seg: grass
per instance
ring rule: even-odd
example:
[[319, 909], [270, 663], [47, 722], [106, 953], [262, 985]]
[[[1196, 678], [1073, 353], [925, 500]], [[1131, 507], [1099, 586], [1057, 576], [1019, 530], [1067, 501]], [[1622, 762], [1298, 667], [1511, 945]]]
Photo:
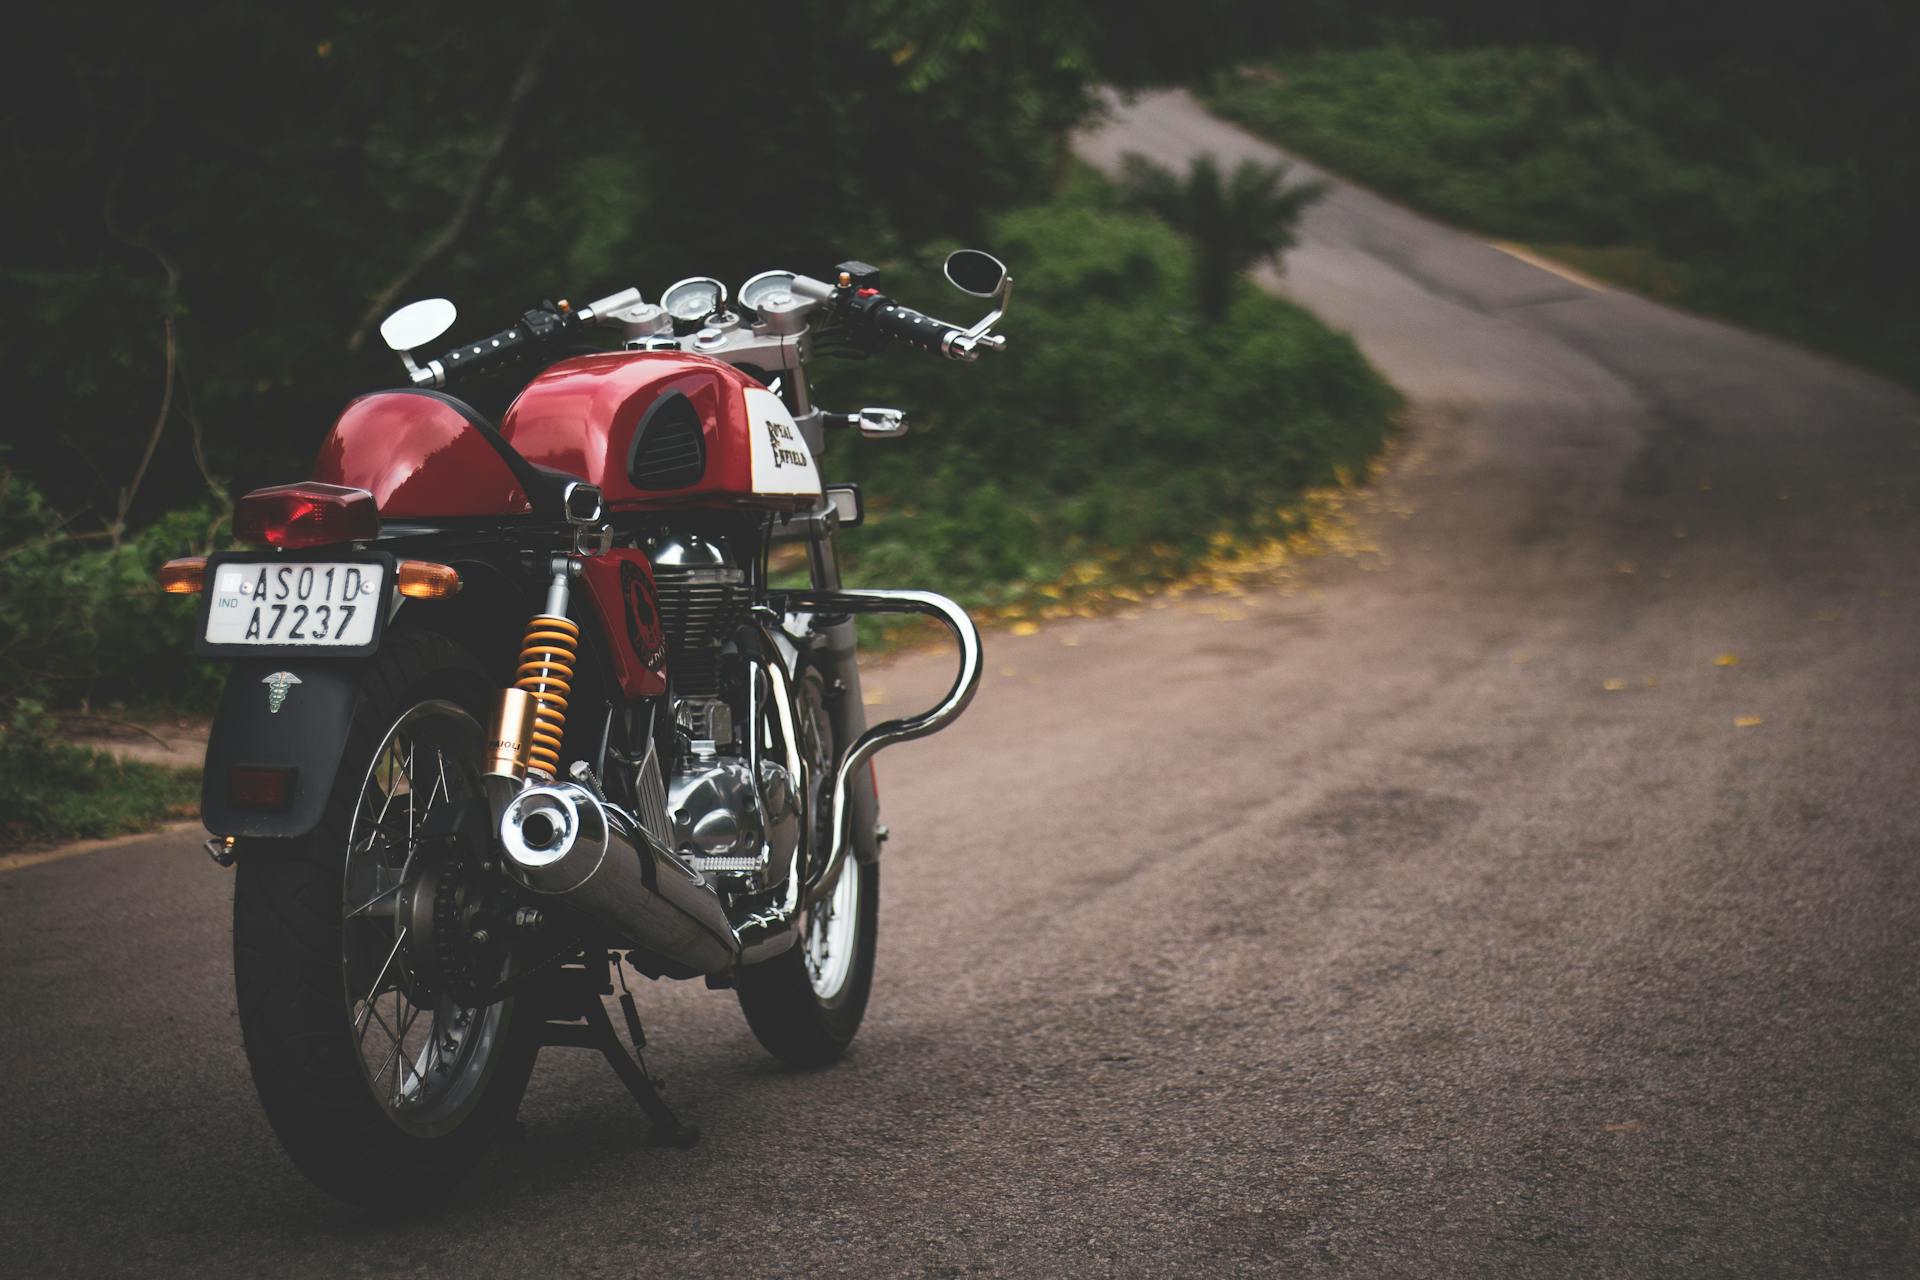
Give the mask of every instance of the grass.
[[74, 839], [100, 837], [147, 830], [167, 819], [196, 816], [200, 792], [200, 770], [121, 761], [110, 754], [59, 742], [49, 737], [50, 729], [29, 707], [0, 728], [0, 851]]
[[1899, 211], [1912, 184], [1910, 156], [1877, 156], [1845, 122], [1742, 109], [1740, 93], [1614, 69], [1577, 50], [1542, 46], [1458, 49], [1391, 47], [1304, 53], [1220, 76], [1204, 92], [1212, 109], [1325, 166], [1426, 212], [1497, 238], [1519, 241], [1588, 272], [1666, 302], [1770, 331], [1920, 386], [1920, 310], [1912, 306], [1914, 256]]

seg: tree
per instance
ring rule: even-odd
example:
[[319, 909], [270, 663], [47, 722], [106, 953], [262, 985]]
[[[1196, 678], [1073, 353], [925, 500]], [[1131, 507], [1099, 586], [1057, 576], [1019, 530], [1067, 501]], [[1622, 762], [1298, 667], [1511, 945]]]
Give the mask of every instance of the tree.
[[1123, 193], [1127, 202], [1155, 214], [1192, 241], [1195, 257], [1197, 300], [1202, 317], [1216, 323], [1226, 316], [1234, 280], [1263, 259], [1278, 262], [1280, 254], [1297, 243], [1297, 224], [1306, 207], [1326, 193], [1324, 182], [1283, 185], [1289, 166], [1244, 161], [1225, 180], [1213, 155], [1197, 156], [1185, 178], [1139, 154], [1131, 153], [1124, 158]]

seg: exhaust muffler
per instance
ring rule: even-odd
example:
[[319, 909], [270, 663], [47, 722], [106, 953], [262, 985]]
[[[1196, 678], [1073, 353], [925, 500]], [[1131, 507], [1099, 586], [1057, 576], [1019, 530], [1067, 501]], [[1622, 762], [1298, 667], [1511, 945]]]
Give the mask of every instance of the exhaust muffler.
[[551, 897], [611, 932], [625, 946], [640, 948], [700, 975], [726, 971], [738, 961], [741, 948], [719, 897], [707, 881], [620, 813], [606, 805], [587, 789], [573, 783], [546, 783], [524, 788], [507, 803], [500, 819], [499, 835], [505, 871], [529, 891]]

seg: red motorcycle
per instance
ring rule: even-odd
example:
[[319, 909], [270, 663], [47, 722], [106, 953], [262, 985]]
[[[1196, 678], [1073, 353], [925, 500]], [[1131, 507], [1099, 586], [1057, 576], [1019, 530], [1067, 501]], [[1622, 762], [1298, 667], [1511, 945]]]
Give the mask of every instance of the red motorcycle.
[[[668, 1110], [638, 1054], [644, 1038], [623, 969], [733, 989], [758, 1041], [785, 1063], [821, 1065], [841, 1055], [859, 1028], [872, 986], [882, 828], [872, 758], [882, 747], [944, 729], [969, 705], [980, 676], [980, 637], [960, 607], [931, 591], [843, 589], [833, 536], [863, 520], [858, 488], [822, 485], [816, 463], [831, 429], [892, 438], [907, 430], [899, 410], [829, 414], [811, 402], [806, 375], [816, 331], [870, 354], [895, 341], [962, 362], [1005, 344], [994, 332], [1012, 283], [996, 258], [964, 250], [947, 260], [949, 281], [995, 306], [974, 326], [943, 323], [892, 302], [867, 264], [845, 262], [831, 283], [776, 270], [752, 277], [732, 300], [717, 279], [683, 279], [652, 304], [632, 288], [582, 307], [545, 303], [505, 330], [419, 363], [414, 355], [452, 327], [454, 305], [438, 299], [403, 307], [381, 328], [413, 384], [355, 399], [334, 423], [309, 480], [247, 494], [234, 514], [239, 551], [170, 562], [160, 574], [167, 590], [201, 595], [197, 651], [233, 662], [208, 745], [202, 811], [215, 861], [235, 866], [234, 963], [245, 1049], [268, 1120], [296, 1164], [331, 1194], [384, 1209], [417, 1203], [449, 1188], [515, 1115], [539, 1048], [555, 1044], [601, 1050], [653, 1121], [653, 1141], [688, 1146], [698, 1133]], [[925, 713], [869, 726], [863, 713], [854, 616], [922, 613], [947, 626], [960, 661], [949, 693]], [[440, 387], [531, 375], [496, 425]], [[804, 546], [812, 585], [777, 587], [768, 566], [778, 543]], [[617, 992], [634, 1053], [621, 1046], [602, 998]]]

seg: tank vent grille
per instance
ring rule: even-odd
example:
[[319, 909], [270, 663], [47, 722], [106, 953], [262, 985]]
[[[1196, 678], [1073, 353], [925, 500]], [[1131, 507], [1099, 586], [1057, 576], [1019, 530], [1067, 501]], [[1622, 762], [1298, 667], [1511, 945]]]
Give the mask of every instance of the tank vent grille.
[[704, 474], [706, 463], [705, 441], [701, 421], [691, 401], [680, 393], [669, 393], [652, 407], [638, 426], [629, 461], [629, 473], [632, 483], [640, 490], [663, 491], [684, 488], [698, 483]]

